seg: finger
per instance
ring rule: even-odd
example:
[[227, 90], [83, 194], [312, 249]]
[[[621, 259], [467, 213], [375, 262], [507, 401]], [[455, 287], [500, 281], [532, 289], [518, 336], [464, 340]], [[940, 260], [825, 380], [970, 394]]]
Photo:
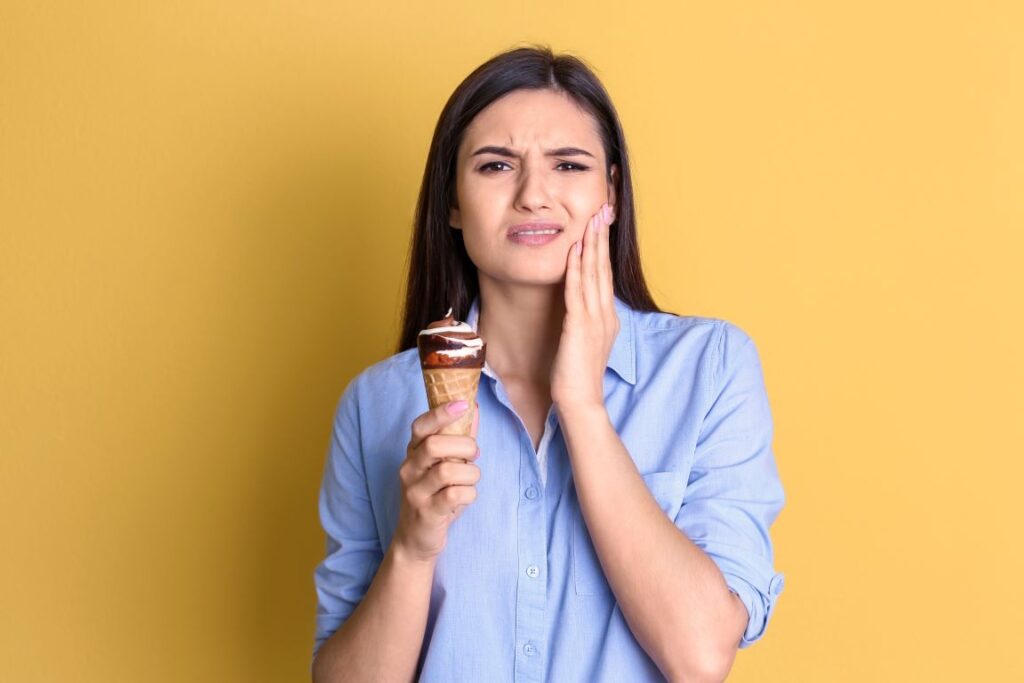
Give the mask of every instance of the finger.
[[443, 523], [458, 515], [461, 509], [473, 502], [476, 497], [476, 487], [465, 485], [448, 486], [432, 494], [428, 494], [422, 483], [418, 487], [407, 489], [404, 495], [405, 503], [415, 509], [422, 521], [429, 525], [435, 525]]
[[479, 481], [481, 475], [480, 468], [474, 464], [450, 461], [439, 462], [423, 476], [422, 481], [431, 496], [448, 486], [473, 486]]
[[579, 308], [582, 304], [582, 296], [580, 290], [580, 280], [581, 254], [577, 254], [578, 246], [582, 244], [582, 239], [578, 242], [574, 243], [569, 250], [565, 282], [565, 303], [567, 316], [575, 316]]
[[600, 213], [601, 217], [601, 228], [597, 242], [598, 288], [602, 311], [607, 321], [614, 315], [614, 309], [612, 279], [609, 251], [609, 224], [605, 217], [603, 209]]
[[457, 485], [447, 487], [430, 497], [428, 508], [432, 514], [442, 519], [456, 516], [459, 509], [472, 503], [477, 497], [476, 487], [470, 486]]
[[595, 232], [598, 225], [599, 217], [596, 213], [589, 223], [584, 238], [584, 243], [582, 259], [581, 286], [584, 305], [587, 312], [591, 317], [600, 313], [600, 303], [598, 299], [596, 260], [596, 246], [598, 236]]
[[431, 497], [449, 487], [456, 486], [473, 486], [480, 480], [480, 470], [476, 465], [450, 461], [444, 461], [431, 468], [409, 484], [406, 494], [412, 501], [421, 501], [420, 505]]
[[418, 477], [428, 470], [447, 459], [459, 460], [472, 462], [478, 457], [479, 449], [475, 440], [468, 436], [458, 435], [432, 434], [428, 436], [412, 453], [408, 460], [412, 463], [414, 478]]
[[472, 498], [476, 497], [475, 485], [480, 479], [480, 468], [472, 464], [452, 462], [440, 462], [411, 485], [409, 494], [413, 501], [426, 501], [426, 507], [439, 517], [452, 513], [461, 505], [467, 505], [473, 500], [467, 500], [468, 489], [472, 489]]
[[468, 405], [464, 405], [461, 409], [452, 409], [452, 404], [457, 402], [450, 402], [438, 406], [418, 416], [411, 424], [412, 435], [409, 444], [409, 449], [416, 449], [427, 436], [434, 434], [444, 427], [456, 421], [468, 409]]

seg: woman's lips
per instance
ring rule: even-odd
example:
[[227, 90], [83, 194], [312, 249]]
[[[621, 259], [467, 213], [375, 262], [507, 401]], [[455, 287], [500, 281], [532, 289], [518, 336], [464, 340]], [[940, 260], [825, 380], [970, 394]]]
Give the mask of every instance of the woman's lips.
[[538, 222], [534, 223], [526, 223], [513, 226], [509, 229], [508, 239], [514, 243], [529, 246], [540, 246], [554, 241], [563, 231], [560, 225], [553, 223]]
[[563, 233], [560, 229], [552, 234], [547, 231], [541, 234], [525, 232], [509, 233], [509, 239], [512, 243], [528, 246], [539, 246], [547, 244], [554, 241]]

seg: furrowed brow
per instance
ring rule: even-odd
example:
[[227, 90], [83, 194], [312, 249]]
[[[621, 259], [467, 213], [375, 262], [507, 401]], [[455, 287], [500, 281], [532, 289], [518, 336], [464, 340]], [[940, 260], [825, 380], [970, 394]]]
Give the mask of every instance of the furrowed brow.
[[[519, 158], [519, 153], [509, 148], [501, 146], [484, 146], [473, 152], [470, 156], [476, 156], [486, 154], [492, 154], [512, 158]], [[582, 149], [574, 147], [564, 147], [545, 151], [545, 156], [586, 156], [594, 158], [592, 154]]]

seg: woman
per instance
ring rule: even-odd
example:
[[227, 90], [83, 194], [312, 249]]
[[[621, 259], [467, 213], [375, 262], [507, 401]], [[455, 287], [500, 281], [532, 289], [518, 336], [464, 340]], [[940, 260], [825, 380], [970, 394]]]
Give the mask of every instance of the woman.
[[[348, 385], [339, 403], [320, 496], [320, 516], [327, 535], [327, 555], [314, 574], [319, 602], [313, 668], [316, 681], [572, 681], [723, 680], [738, 649], [762, 637], [784, 576], [774, 572], [769, 528], [785, 502], [771, 447], [772, 422], [756, 347], [740, 328], [724, 320], [662, 313], [649, 296], [639, 262], [629, 164], [620, 123], [603, 86], [580, 60], [541, 48], [519, 48], [496, 56], [471, 73], [448, 100], [434, 132], [417, 209], [403, 330], [397, 354], [366, 369]], [[456, 404], [428, 410], [415, 341], [418, 333], [450, 307], [488, 342], [471, 435], [437, 434], [462, 414]]]

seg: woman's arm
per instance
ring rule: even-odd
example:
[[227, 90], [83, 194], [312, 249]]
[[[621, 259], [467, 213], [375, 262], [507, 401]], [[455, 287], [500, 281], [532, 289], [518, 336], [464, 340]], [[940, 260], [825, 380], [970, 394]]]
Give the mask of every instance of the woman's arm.
[[731, 668], [747, 619], [746, 607], [729, 589], [717, 565], [668, 519], [652, 496], [602, 406], [583, 409], [562, 409], [560, 415], [581, 509], [600, 562], [622, 613], [638, 642], [671, 682], [722, 681]]
[[416, 666], [424, 639], [432, 582], [436, 560], [420, 560], [406, 556], [398, 545], [393, 543], [389, 548], [364, 598], [346, 621], [320, 648], [313, 665], [313, 683], [344, 682], [348, 683], [369, 682], [414, 681]]

